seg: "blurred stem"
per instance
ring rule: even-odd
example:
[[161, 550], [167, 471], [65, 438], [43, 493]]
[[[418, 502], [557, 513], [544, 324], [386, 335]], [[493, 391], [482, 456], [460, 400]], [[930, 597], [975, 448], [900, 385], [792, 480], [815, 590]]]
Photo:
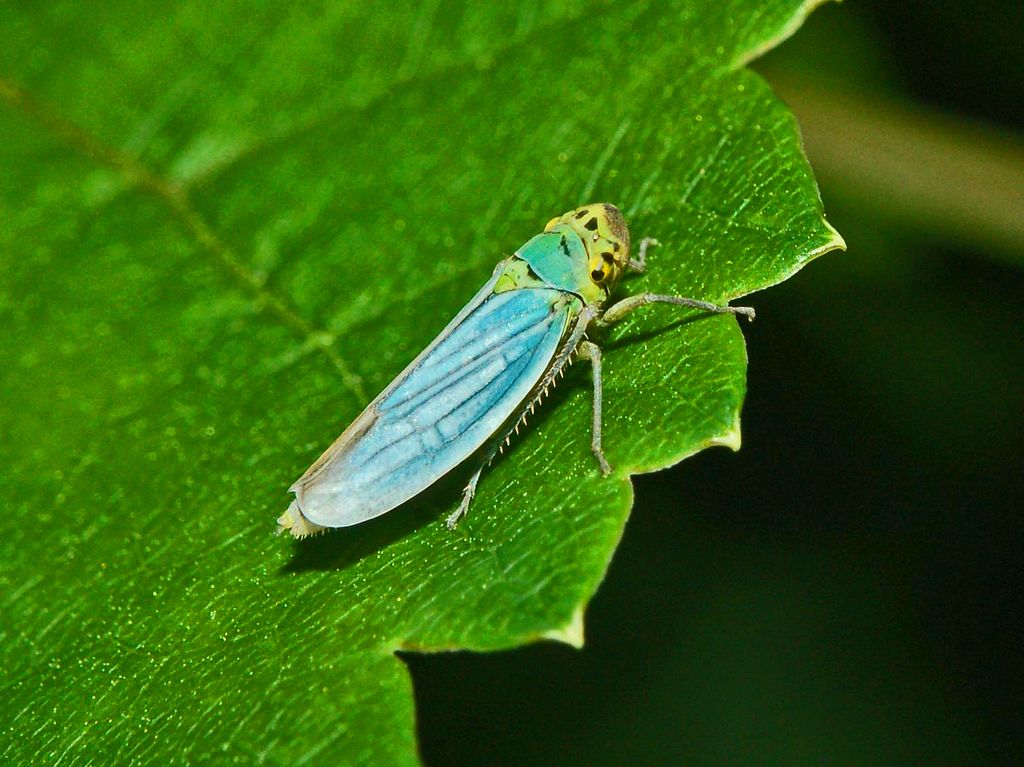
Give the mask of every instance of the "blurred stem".
[[761, 66], [760, 70], [795, 113], [803, 133], [806, 151], [827, 197], [845, 197], [895, 224], [911, 227], [927, 235], [977, 249], [1018, 267], [1024, 267], [1024, 141], [1021, 137], [876, 94], [830, 87], [786, 68]]

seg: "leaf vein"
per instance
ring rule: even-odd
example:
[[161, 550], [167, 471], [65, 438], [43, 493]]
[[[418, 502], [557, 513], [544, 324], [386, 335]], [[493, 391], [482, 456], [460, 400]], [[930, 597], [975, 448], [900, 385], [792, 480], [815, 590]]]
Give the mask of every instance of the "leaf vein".
[[84, 128], [58, 112], [55, 107], [38, 99], [6, 78], [0, 75], [0, 97], [15, 110], [49, 131], [65, 145], [118, 172], [133, 186], [147, 191], [160, 201], [184, 229], [203, 253], [222, 268], [263, 307], [280, 322], [303, 340], [321, 350], [338, 372], [345, 386], [362, 401], [366, 399], [360, 378], [333, 346], [337, 339], [327, 331], [316, 327], [290, 306], [288, 301], [267, 288], [261, 279], [248, 269], [242, 261], [198, 211], [182, 186], [161, 176], [132, 156], [119, 149], [106, 144]]

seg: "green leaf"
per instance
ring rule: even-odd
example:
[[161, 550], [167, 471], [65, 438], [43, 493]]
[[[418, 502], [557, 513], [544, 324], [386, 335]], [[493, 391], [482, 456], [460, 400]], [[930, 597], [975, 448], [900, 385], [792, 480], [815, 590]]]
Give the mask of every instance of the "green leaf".
[[41, 4], [0, 10], [6, 43], [0, 50], [0, 284], [3, 463], [8, 504], [0, 549], [3, 762], [10, 763], [239, 762], [416, 764], [411, 683], [395, 649], [505, 648], [544, 637], [582, 644], [582, 614], [616, 546], [631, 505], [630, 472], [656, 470], [711, 444], [736, 445], [745, 371], [744, 341], [735, 320], [652, 307], [606, 337], [606, 446], [617, 475], [602, 480], [589, 451], [589, 376], [577, 369], [483, 481], [471, 514], [453, 534], [440, 521], [457, 500], [461, 473], [393, 515], [297, 545], [271, 535], [292, 481], [487, 278], [495, 261], [537, 232], [547, 219], [583, 202], [610, 201], [626, 210], [635, 237], [658, 237], [648, 273], [625, 287], [725, 301], [778, 282], [842, 241], [825, 223], [791, 115], [741, 63], [792, 31], [814, 2], [693, 0], [623, 6], [593, 2], [424, 5], [410, 11], [339, 2], [312, 11], [247, 4]]

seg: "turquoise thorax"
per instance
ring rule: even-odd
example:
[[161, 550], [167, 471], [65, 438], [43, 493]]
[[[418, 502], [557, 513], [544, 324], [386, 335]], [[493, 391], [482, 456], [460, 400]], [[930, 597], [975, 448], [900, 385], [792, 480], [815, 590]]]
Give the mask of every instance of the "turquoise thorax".
[[532, 238], [514, 254], [528, 264], [534, 273], [550, 286], [579, 295], [586, 304], [602, 303], [607, 297], [603, 288], [594, 284], [589, 275], [588, 252], [578, 233], [567, 225], [557, 225], [550, 230]]

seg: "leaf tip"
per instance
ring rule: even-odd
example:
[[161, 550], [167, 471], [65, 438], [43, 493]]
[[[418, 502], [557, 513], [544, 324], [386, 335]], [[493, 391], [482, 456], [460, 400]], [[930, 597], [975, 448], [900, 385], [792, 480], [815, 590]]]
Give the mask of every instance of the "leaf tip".
[[776, 47], [795, 33], [803, 24], [811, 12], [830, 0], [805, 0], [783, 26], [773, 35], [743, 52], [733, 61], [732, 68], [738, 70]]
[[811, 257], [815, 258], [826, 253], [836, 250], [843, 251], [847, 251], [847, 244], [841, 234], [826, 220], [821, 219], [828, 232], [830, 237], [823, 245], [811, 252]]
[[711, 446], [721, 446], [726, 447], [735, 452], [740, 450], [742, 442], [742, 438], [739, 418], [738, 413], [731, 427], [725, 432], [716, 436], [711, 438], [708, 443]]
[[585, 641], [584, 634], [584, 604], [576, 607], [568, 623], [561, 627], [547, 631], [542, 634], [544, 638], [562, 642], [578, 649], [582, 649]]

